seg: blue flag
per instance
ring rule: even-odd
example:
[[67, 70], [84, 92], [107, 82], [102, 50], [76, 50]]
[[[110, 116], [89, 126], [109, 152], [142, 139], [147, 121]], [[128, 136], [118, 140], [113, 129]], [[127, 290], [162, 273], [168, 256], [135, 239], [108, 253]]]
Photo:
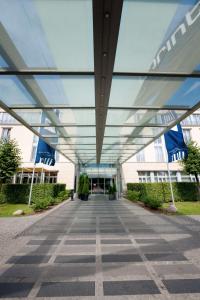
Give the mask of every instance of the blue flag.
[[164, 134], [165, 142], [168, 155], [168, 162], [172, 162], [177, 160], [181, 160], [187, 157], [188, 155], [188, 150], [186, 145], [184, 141], [182, 129], [180, 124], [177, 124], [177, 125]]
[[52, 166], [56, 165], [55, 164], [55, 149], [54, 149], [41, 139], [39, 139], [38, 143], [36, 156], [35, 163], [41, 163], [46, 164]]

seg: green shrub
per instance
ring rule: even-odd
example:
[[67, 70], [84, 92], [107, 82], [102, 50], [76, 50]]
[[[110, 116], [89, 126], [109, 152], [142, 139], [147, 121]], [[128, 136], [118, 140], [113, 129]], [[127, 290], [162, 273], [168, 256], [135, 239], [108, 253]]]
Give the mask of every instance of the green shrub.
[[144, 204], [148, 207], [153, 209], [157, 209], [161, 207], [163, 203], [160, 199], [151, 197], [145, 197], [143, 200]]
[[28, 203], [28, 199], [29, 195], [30, 185], [28, 184], [2, 184], [1, 189], [1, 193], [2, 193], [5, 200], [5, 202], [10, 203], [14, 203], [12, 204], [19, 203], [24, 203], [24, 204]]
[[[29, 195], [30, 189], [30, 184], [2, 184], [0, 194], [2, 195], [1, 198], [4, 201], [8, 203], [22, 203], [27, 204], [28, 202]], [[33, 185], [32, 196], [32, 203], [35, 203], [39, 198], [42, 199], [47, 197], [56, 198], [61, 191], [65, 191], [66, 184], [35, 184]], [[53, 203], [53, 200], [50, 201]]]
[[140, 198], [140, 192], [138, 191], [134, 191], [128, 190], [127, 193], [127, 199], [131, 200], [132, 201], [138, 201]]
[[[162, 182], [158, 183], [128, 183], [127, 186], [127, 190], [136, 191], [140, 191], [140, 200], [148, 196], [148, 197], [157, 198], [163, 202], [167, 202], [171, 201], [171, 199], [170, 186], [168, 182]], [[196, 183], [191, 182], [174, 182], [172, 183], [175, 200], [176, 201], [197, 201], [198, 199], [198, 192], [197, 188]]]
[[50, 204], [51, 199], [48, 197], [44, 198], [39, 198], [34, 202], [32, 206], [34, 210], [35, 211], [39, 211], [47, 208], [51, 205]]
[[57, 202], [55, 203], [60, 203], [68, 198], [70, 194], [70, 191], [68, 190], [63, 191], [59, 192], [59, 193], [55, 200]]
[[6, 202], [5, 195], [4, 194], [0, 192], [0, 204], [2, 204]]

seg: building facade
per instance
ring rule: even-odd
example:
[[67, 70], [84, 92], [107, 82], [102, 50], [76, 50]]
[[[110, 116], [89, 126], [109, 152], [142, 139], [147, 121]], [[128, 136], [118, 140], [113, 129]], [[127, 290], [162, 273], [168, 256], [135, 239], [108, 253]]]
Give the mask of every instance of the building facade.
[[[162, 136], [124, 163], [121, 167], [119, 172], [112, 166], [109, 168], [97, 168], [96, 166], [84, 167], [80, 167], [80, 172], [87, 172], [91, 180], [91, 191], [99, 190], [106, 192], [109, 185], [109, 181], [113, 178], [119, 182], [123, 190], [126, 189], [126, 184], [129, 182], [155, 182], [168, 181], [167, 159], [164, 140], [164, 136]], [[31, 131], [22, 125], [5, 111], [0, 110], [0, 137], [5, 138], [9, 136], [17, 141], [22, 155], [22, 163], [17, 173], [13, 179], [13, 182], [20, 183], [30, 183], [31, 181], [34, 162], [38, 139]], [[77, 174], [74, 164], [72, 163], [59, 153], [56, 151], [56, 164], [52, 167], [37, 163], [34, 181], [38, 183], [51, 182], [65, 183], [69, 189], [74, 189], [76, 184], [76, 180], [75, 178]], [[200, 111], [198, 110], [183, 121], [182, 124], [184, 138], [186, 142], [192, 140], [196, 142], [200, 145]], [[170, 163], [171, 181], [185, 181], [189, 182], [195, 180], [194, 176], [183, 173], [180, 163], [176, 162], [174, 163]], [[120, 176], [116, 176], [118, 172]]]

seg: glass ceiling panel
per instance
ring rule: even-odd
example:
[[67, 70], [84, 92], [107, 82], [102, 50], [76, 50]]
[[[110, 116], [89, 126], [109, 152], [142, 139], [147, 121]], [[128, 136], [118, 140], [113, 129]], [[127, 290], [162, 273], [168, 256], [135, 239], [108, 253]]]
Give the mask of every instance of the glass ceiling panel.
[[109, 106], [112, 107], [139, 107], [141, 108], [146, 106], [150, 107], [166, 108], [171, 109], [179, 107], [185, 109], [190, 108], [199, 102], [200, 84], [199, 78], [174, 78], [144, 77], [114, 76], [113, 78], [110, 97]]
[[119, 125], [123, 126], [130, 125], [145, 126], [145, 124], [150, 123], [153, 127], [153, 124], [158, 125], [163, 125], [168, 126], [178, 118], [182, 116], [187, 111], [181, 110], [182, 111], [176, 110], [156, 110], [134, 109], [126, 110], [122, 108], [123, 109], [116, 109], [112, 108], [114, 109], [108, 109], [107, 120], [106, 124], [109, 125]]
[[0, 75], [0, 87], [1, 85], [0, 95], [1, 99], [6, 102], [7, 106], [22, 106], [39, 107], [48, 105], [57, 106], [62, 105], [76, 107], [85, 107], [83, 106], [91, 107], [89, 106], [95, 107], [94, 77], [95, 76], [53, 76], [55, 75], [48, 76], [44, 75], [36, 76], [16, 76]]
[[192, 0], [185, 1], [181, 0], [170, 1], [166, 0], [161, 1], [157, 0], [152, 1], [146, 0], [142, 1], [138, 0], [124, 0], [116, 55], [114, 71], [124, 72], [143, 71], [147, 71], [152, 70], [156, 71], [179, 72], [186, 72], [190, 73], [196, 69], [199, 64], [200, 60], [199, 44], [200, 36], [199, 26], [200, 22], [199, 5], [198, 1]]
[[32, 126], [37, 125], [44, 124], [60, 125], [64, 124], [73, 125], [91, 125], [95, 126], [95, 110], [93, 109], [85, 109], [81, 110], [71, 109], [59, 109], [53, 110], [47, 109], [43, 111], [40, 109], [29, 109], [25, 110], [21, 109], [13, 109], [13, 110], [16, 114], [24, 119], [28, 124]]
[[23, 60], [23, 64], [18, 62], [18, 68], [24, 69], [27, 68], [45, 68], [66, 69], [70, 71], [94, 71], [93, 60], [93, 28], [92, 5], [92, 0], [69, 0], [65, 1], [61, 0], [15, 0], [9, 1], [5, 0], [1, 0], [1, 8], [0, 12], [1, 26], [0, 32], [6, 31], [13, 44], [13, 49], [6, 49], [6, 42], [1, 44], [8, 55], [12, 53], [10, 59], [15, 61], [15, 53], [18, 52]]
[[146, 128], [140, 127], [109, 127], [111, 128], [106, 128], [105, 133], [105, 137], [110, 135], [111, 136], [115, 136], [119, 137], [124, 136], [128, 136], [132, 137], [137, 136], [153, 136], [157, 135], [163, 131], [163, 128], [155, 127], [144, 127]]
[[[36, 127], [33, 126], [33, 128], [39, 132], [41, 132], [45, 135], [46, 132], [46, 135], [55, 135], [60, 136], [60, 135], [65, 133], [67, 137], [68, 136], [95, 136], [96, 134], [96, 129], [95, 127], [38, 127], [40, 128]], [[60, 129], [62, 128], [62, 132], [59, 132], [59, 128]]]
[[47, 99], [49, 105], [57, 105], [76, 106], [80, 107], [85, 106], [90, 106], [94, 107], [95, 105], [94, 79], [94, 76], [46, 76], [42, 75], [40, 76], [34, 76], [37, 82]]

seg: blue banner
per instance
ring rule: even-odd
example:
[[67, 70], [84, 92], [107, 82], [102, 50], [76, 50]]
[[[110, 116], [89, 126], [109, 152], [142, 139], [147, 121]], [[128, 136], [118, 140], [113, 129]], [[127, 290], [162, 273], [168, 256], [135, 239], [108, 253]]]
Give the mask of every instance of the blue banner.
[[172, 162], [177, 160], [181, 160], [187, 157], [188, 155], [188, 150], [186, 145], [184, 141], [182, 129], [180, 124], [177, 124], [177, 125], [164, 134], [165, 142], [168, 155], [168, 162]]
[[41, 163], [46, 164], [52, 166], [56, 165], [55, 164], [55, 149], [54, 149], [47, 144], [47, 143], [40, 139], [39, 139], [38, 143], [36, 156], [35, 163]]

